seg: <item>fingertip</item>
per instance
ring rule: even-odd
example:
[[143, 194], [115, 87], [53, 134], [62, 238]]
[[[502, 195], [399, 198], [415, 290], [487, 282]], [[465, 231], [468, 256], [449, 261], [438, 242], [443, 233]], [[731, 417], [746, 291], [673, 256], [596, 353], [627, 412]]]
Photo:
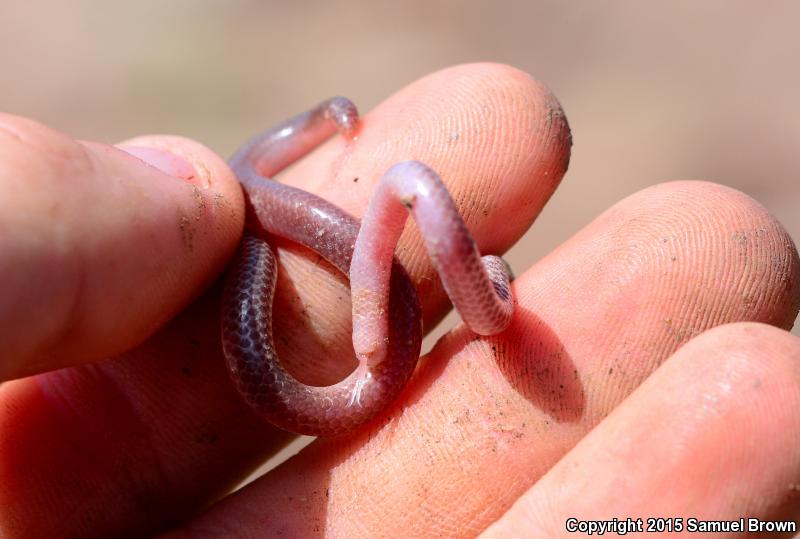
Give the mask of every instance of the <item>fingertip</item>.
[[[189, 188], [181, 191], [182, 196], [191, 200], [191, 215], [182, 215], [179, 219], [179, 228], [182, 239], [203, 251], [198, 256], [213, 256], [214, 265], [225, 264], [238, 244], [244, 225], [244, 194], [235, 175], [223, 158], [201, 143], [185, 137], [170, 135], [147, 135], [126, 140], [115, 146], [125, 153], [117, 156], [126, 161], [127, 154], [167, 175], [183, 181]], [[191, 220], [198, 228], [190, 230]], [[133, 167], [141, 171], [138, 164]]]
[[[696, 363], [696, 368], [711, 372], [716, 375], [727, 370], [747, 372], [742, 376], [754, 381], [761, 378], [769, 380], [771, 384], [782, 387], [782, 391], [772, 390], [766, 393], [767, 400], [785, 409], [795, 410], [796, 406], [785, 406], [789, 400], [800, 402], [800, 338], [779, 327], [759, 322], [736, 322], [717, 326], [701, 334], [687, 343], [685, 347], [676, 352], [675, 356], [683, 358], [693, 357], [703, 359]], [[792, 398], [776, 398], [779, 394], [787, 391], [796, 395]], [[761, 410], [752, 408], [754, 416]], [[776, 417], [776, 413], [768, 413], [768, 417]]]
[[0, 337], [7, 350], [0, 368], [0, 379], [8, 379], [116, 355], [142, 341], [188, 304], [219, 274], [238, 243], [244, 220], [243, 196], [234, 176], [221, 158], [203, 145], [185, 138], [165, 136], [142, 137], [125, 142], [130, 152], [95, 142], [79, 142], [33, 121], [5, 115], [0, 118], [0, 183], [11, 195], [0, 209], [0, 224], [6, 233], [0, 239], [0, 273], [12, 291], [0, 299]]
[[[485, 532], [484, 537], [516, 536], [521, 530], [538, 535], [547, 535], [560, 528], [569, 516], [577, 514], [588, 519], [610, 514], [695, 514], [722, 521], [749, 517], [770, 518], [796, 509], [792, 494], [800, 476], [800, 420], [795, 412], [800, 402], [800, 339], [765, 323], [741, 322], [722, 325], [703, 333], [686, 344], [579, 443]], [[609, 499], [608, 492], [624, 491], [629, 495]]]

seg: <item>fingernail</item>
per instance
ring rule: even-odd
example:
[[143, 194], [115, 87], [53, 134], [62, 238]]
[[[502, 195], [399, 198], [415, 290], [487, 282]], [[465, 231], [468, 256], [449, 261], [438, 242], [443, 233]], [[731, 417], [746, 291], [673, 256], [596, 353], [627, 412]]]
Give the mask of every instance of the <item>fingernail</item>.
[[181, 157], [165, 150], [153, 148], [137, 146], [127, 146], [123, 145], [118, 148], [167, 174], [196, 185], [201, 185], [202, 183], [194, 167], [187, 161]]

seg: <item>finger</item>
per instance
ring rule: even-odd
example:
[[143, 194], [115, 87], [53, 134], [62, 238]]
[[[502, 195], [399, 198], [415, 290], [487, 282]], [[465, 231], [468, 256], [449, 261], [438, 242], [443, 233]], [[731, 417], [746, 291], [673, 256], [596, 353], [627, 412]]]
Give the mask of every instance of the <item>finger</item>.
[[547, 470], [684, 342], [711, 327], [733, 321], [759, 321], [789, 328], [797, 312], [800, 295], [800, 263], [795, 248], [780, 224], [748, 196], [718, 185], [695, 182], [677, 182], [653, 187], [620, 202], [514, 282], [518, 302], [511, 328], [499, 336], [478, 339], [461, 328], [446, 337], [433, 349], [397, 404], [356, 439], [316, 441], [296, 457], [223, 502], [188, 528], [190, 533], [248, 530], [304, 536], [319, 528], [335, 536], [380, 535], [391, 521], [393, 535], [417, 536], [434, 526], [444, 536], [473, 536], [496, 519]]
[[[0, 489], [7, 492], [0, 502], [0, 529], [13, 523], [21, 535], [86, 534], [102, 535], [141, 534], [178, 522], [220, 496], [253, 467], [258, 459], [272, 452], [287, 440], [246, 409], [227, 378], [220, 351], [217, 296], [212, 294], [202, 299], [141, 346], [121, 359], [58, 372], [4, 385], [0, 390], [0, 428], [6, 434], [0, 444]], [[505, 180], [520, 196], [502, 198], [504, 204], [532, 201], [522, 214], [529, 221], [546, 199], [554, 186], [558, 175], [540, 163], [565, 159], [565, 146], [538, 137], [563, 136], [564, 120], [561, 131], [551, 132], [517, 128], [521, 119], [532, 123], [544, 101], [551, 99], [542, 86], [514, 69], [498, 66], [477, 65], [446, 70], [404, 90], [381, 106], [382, 114], [367, 119], [376, 130], [382, 122], [398, 122], [414, 98], [431, 103], [427, 93], [452, 84], [454, 91], [419, 118], [418, 129], [423, 133], [457, 118], [467, 132], [479, 134], [491, 127], [496, 136], [462, 135], [457, 153], [468, 161], [458, 165], [479, 170], [490, 162], [507, 163]], [[293, 284], [298, 291], [313, 287], [320, 278], [316, 269], [298, 258]], [[338, 142], [334, 141], [309, 159], [323, 161], [320, 170], [335, 170], [341, 156], [328, 154]], [[476, 113], [462, 119], [458, 110], [486, 102], [491, 122]], [[309, 315], [314, 321], [350, 307], [337, 302], [327, 312], [313, 311]], [[352, 177], [342, 184], [337, 202], [342, 203], [353, 186]], [[519, 136], [527, 140], [536, 156], [519, 151]], [[360, 143], [353, 147], [351, 156], [361, 151]], [[477, 182], [481, 177], [471, 176], [467, 180]], [[381, 128], [390, 137], [394, 130]], [[492, 210], [508, 213], [503, 206]]]
[[566, 519], [609, 520], [616, 515], [643, 519], [643, 532], [649, 517], [681, 518], [680, 526], [693, 525], [687, 519], [737, 521], [741, 518], [780, 519], [797, 518], [800, 504], [800, 418], [796, 412], [800, 404], [800, 339], [768, 325], [730, 324], [705, 333], [684, 346], [514, 504], [508, 512], [485, 532], [484, 537], [566, 536]]
[[29, 120], [6, 115], [0, 117], [0, 182], [6, 195], [0, 198], [0, 273], [5, 291], [0, 297], [0, 339], [4, 351], [0, 366], [0, 381], [90, 361], [122, 352], [140, 342], [188, 304], [219, 273], [236, 244], [242, 225], [242, 203], [240, 191], [225, 164], [209, 150], [187, 139], [160, 137], [131, 141], [134, 152], [151, 161], [156, 167], [113, 147], [92, 143], [80, 143]]

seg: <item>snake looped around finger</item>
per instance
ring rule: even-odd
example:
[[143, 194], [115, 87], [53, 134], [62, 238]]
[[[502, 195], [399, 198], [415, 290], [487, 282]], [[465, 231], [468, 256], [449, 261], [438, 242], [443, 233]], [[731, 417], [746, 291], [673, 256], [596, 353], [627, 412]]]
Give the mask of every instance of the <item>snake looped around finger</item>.
[[[420, 353], [422, 331], [420, 303], [410, 277], [392, 254], [410, 213], [423, 235], [428, 252], [456, 309], [472, 331], [485, 336], [501, 332], [510, 324], [513, 308], [508, 267], [500, 257], [481, 255], [441, 178], [429, 167], [417, 161], [403, 161], [391, 167], [381, 178], [361, 222], [331, 203], [311, 193], [268, 179], [338, 132], [351, 136], [360, 120], [355, 106], [347, 99], [337, 96], [250, 139], [229, 161], [246, 194], [248, 205], [248, 226], [226, 278], [222, 318], [223, 349], [233, 381], [247, 403], [274, 425], [286, 430], [309, 435], [332, 436], [343, 434], [366, 422], [391, 403], [411, 377]], [[353, 345], [359, 365], [342, 381], [324, 388], [303, 384], [286, 371], [277, 357], [272, 332], [273, 303], [278, 265], [271, 247], [260, 235], [264, 232], [296, 242], [318, 253], [350, 279], [353, 317]]]

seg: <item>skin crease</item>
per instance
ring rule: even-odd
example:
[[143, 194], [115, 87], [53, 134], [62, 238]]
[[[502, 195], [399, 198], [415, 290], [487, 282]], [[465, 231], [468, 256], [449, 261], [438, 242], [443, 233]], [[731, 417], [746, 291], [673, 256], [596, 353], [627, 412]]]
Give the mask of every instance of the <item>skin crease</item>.
[[[291, 461], [196, 518], [189, 517], [215, 501], [261, 459], [285, 443], [286, 437], [249, 412], [226, 380], [218, 339], [219, 286], [215, 287], [139, 347], [117, 359], [3, 384], [0, 400], [0, 531], [11, 537], [142, 535], [177, 525], [174, 535], [293, 536], [474, 535], [502, 516], [535, 482], [678, 348], [706, 328], [734, 321], [758, 321], [789, 328], [798, 308], [798, 258], [791, 240], [764, 208], [740, 193], [714, 184], [681, 182], [654, 186], [619, 203], [514, 281], [519, 300], [513, 326], [501, 337], [474, 340], [463, 328], [446, 337], [426, 359], [397, 405], [355, 437], [316, 443]], [[335, 138], [279, 179], [314, 192], [358, 216], [363, 211], [375, 180], [392, 163], [411, 157], [427, 162], [451, 182], [451, 192], [483, 252], [502, 253], [528, 227], [559, 182], [553, 171], [565, 168], [567, 142], [546, 131], [548, 93], [527, 75], [504, 65], [478, 64], [444, 70], [411, 84], [367, 115], [359, 144], [350, 150]], [[298, 376], [323, 380], [347, 371], [352, 352], [349, 342], [349, 305], [343, 280], [306, 252], [281, 244], [277, 305], [288, 313], [275, 332], [286, 336], [278, 351]], [[441, 318], [447, 306], [413, 227], [407, 228], [397, 252], [421, 291], [426, 324]], [[763, 414], [760, 419], [791, 437], [796, 428], [783, 414]], [[771, 460], [749, 463], [755, 469], [769, 468], [788, 485], [799, 479]], [[233, 250], [236, 238], [213, 245], [197, 241], [198, 251]], [[342, 358], [341, 362], [319, 370], [323, 356]]]

